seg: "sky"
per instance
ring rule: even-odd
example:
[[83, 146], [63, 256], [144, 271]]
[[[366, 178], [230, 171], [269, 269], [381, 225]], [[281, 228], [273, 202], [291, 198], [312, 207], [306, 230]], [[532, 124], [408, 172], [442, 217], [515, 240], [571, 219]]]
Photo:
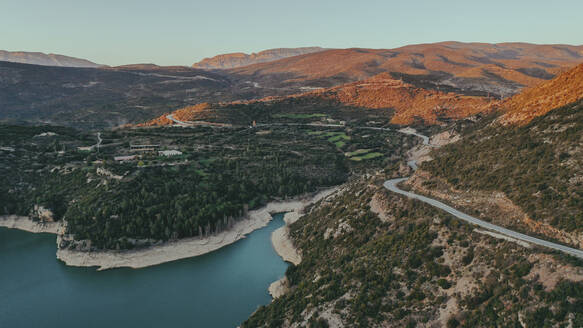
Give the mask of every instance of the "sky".
[[333, 48], [393, 48], [410, 44], [446, 41], [481, 42], [514, 42], [583, 44], [583, 0], [492, 0], [486, 1], [464, 0], [401, 0], [333, 0], [165, 0], [161, 1], [141, 0], [0, 0], [0, 49], [11, 51], [35, 51], [60, 54], [88, 59], [101, 64], [116, 65], [135, 63], [154, 63], [160, 65], [190, 65], [206, 57], [233, 52], [255, 52], [271, 48], [313, 46]]

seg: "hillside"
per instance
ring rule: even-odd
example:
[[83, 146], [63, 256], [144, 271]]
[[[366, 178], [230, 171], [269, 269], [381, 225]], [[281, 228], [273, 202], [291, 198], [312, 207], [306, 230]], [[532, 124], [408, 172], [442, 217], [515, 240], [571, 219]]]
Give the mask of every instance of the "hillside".
[[315, 87], [328, 87], [344, 83], [365, 79], [383, 72], [396, 73], [408, 82], [414, 82], [421, 86], [446, 87], [455, 88], [464, 93], [474, 92], [489, 93], [505, 97], [514, 93], [526, 86], [532, 86], [544, 80], [550, 79], [561, 71], [583, 62], [583, 46], [553, 45], [538, 45], [522, 43], [507, 43], [497, 44], [475, 43], [445, 42], [441, 43], [412, 45], [394, 49], [336, 49], [283, 59], [273, 62], [259, 64], [228, 70], [242, 78], [252, 78], [260, 84], [271, 84], [279, 87], [295, 85], [299, 83]]
[[[322, 89], [290, 96], [274, 97], [244, 102], [238, 101], [229, 103], [205, 104], [183, 108], [173, 112], [175, 118], [182, 121], [209, 121], [236, 124], [248, 124], [252, 121], [267, 122], [294, 114], [319, 119], [324, 116], [338, 120], [374, 120], [389, 121], [393, 124], [410, 124], [414, 123], [435, 124], [441, 120], [458, 119], [480, 113], [489, 112], [495, 102], [485, 97], [466, 96], [450, 92], [443, 92], [423, 89], [393, 78], [385, 73], [366, 80], [326, 89]], [[164, 116], [149, 122], [145, 125], [167, 125], [173, 123]]]
[[208, 101], [230, 101], [238, 99], [251, 99], [274, 95], [294, 93], [290, 90], [278, 90], [258, 88], [250, 88], [248, 83], [239, 84], [227, 75], [186, 67], [164, 67], [148, 64], [131, 65], [109, 68], [85, 68], [53, 67], [5, 62], [0, 62], [0, 121], [16, 123], [48, 123], [58, 125], [74, 126], [83, 129], [110, 127], [128, 123], [141, 122], [154, 118], [173, 109]]
[[381, 74], [370, 79], [329, 89], [320, 93], [316, 91], [320, 96], [326, 98], [330, 97], [345, 106], [373, 109], [388, 108], [394, 109], [395, 113], [391, 120], [392, 124], [410, 124], [420, 119], [427, 124], [436, 124], [438, 119], [458, 119], [490, 110], [490, 100], [484, 97], [466, 96], [450, 92], [441, 92], [417, 88], [412, 85], [393, 79], [387, 74]]
[[302, 262], [298, 265], [289, 265], [283, 285], [284, 294], [269, 304], [258, 308], [241, 327], [537, 327], [582, 326], [583, 318], [580, 310], [583, 294], [583, 272], [576, 262], [556, 254], [549, 254], [540, 249], [524, 247], [509, 241], [488, 236], [428, 205], [401, 197], [380, 187], [385, 176], [357, 180], [343, 186], [336, 196], [313, 206], [289, 228], [294, 245], [301, 251]]
[[269, 62], [284, 58], [317, 52], [325, 50], [325, 49], [318, 47], [303, 47], [301, 48], [284, 48], [270, 49], [255, 53], [248, 54], [244, 53], [231, 53], [218, 55], [210, 58], [206, 58], [192, 65], [193, 68], [204, 69], [231, 69], [260, 63]]
[[543, 115], [553, 109], [575, 102], [583, 97], [583, 63], [549, 81], [528, 89], [504, 101], [501, 106], [507, 111], [499, 120], [506, 124], [525, 124], [531, 121], [535, 117]]
[[434, 160], [424, 163], [411, 181], [412, 187], [420, 192], [427, 193], [462, 207], [466, 207], [486, 218], [503, 225], [579, 247], [583, 247], [583, 174], [583, 100], [555, 109], [520, 126], [510, 126], [492, 125], [467, 133], [461, 141], [447, 146], [433, 153]]
[[3, 61], [19, 63], [48, 66], [71, 67], [90, 67], [94, 68], [104, 66], [84, 59], [55, 54], [47, 54], [39, 52], [13, 52], [0, 50], [0, 61]]

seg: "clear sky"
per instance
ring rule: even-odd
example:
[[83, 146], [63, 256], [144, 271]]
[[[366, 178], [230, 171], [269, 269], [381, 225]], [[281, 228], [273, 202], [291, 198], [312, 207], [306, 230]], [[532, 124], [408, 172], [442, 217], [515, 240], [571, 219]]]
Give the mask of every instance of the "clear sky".
[[505, 42], [510, 41], [583, 45], [583, 0], [490, 0], [486, 1], [464, 0], [401, 0], [285, 0], [97, 0], [0, 0], [0, 49], [14, 51], [36, 51], [56, 53], [88, 59], [102, 64], [115, 65], [134, 63], [155, 63], [161, 65], [189, 65], [203, 58], [230, 52], [254, 52], [270, 48], [284, 47], [317, 46], [336, 48], [360, 47], [375, 48], [393, 48], [408, 44], [447, 41]]

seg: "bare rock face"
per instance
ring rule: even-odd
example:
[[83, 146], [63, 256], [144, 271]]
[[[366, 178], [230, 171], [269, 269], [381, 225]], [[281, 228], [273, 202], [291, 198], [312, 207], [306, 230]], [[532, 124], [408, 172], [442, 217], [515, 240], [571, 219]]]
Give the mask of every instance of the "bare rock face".
[[33, 217], [37, 218], [41, 221], [50, 222], [54, 222], [53, 212], [51, 210], [44, 207], [40, 205], [34, 205], [33, 210]]
[[305, 47], [301, 48], [283, 48], [271, 49], [252, 54], [238, 53], [223, 54], [215, 56], [211, 58], [206, 58], [199, 62], [192, 65], [193, 68], [204, 69], [228, 69], [246, 66], [254, 64], [274, 61], [280, 59], [317, 52], [325, 50], [324, 48], [316, 47]]

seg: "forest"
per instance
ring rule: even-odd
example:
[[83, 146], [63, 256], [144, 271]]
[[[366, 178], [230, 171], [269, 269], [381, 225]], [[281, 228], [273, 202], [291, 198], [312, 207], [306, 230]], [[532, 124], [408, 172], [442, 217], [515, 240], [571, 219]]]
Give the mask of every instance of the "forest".
[[[62, 247], [74, 247], [82, 249], [128, 249], [181, 238], [213, 234], [229, 228], [249, 210], [256, 209], [275, 199], [285, 199], [343, 183], [353, 174], [377, 170], [397, 161], [414, 138], [395, 132], [372, 132], [349, 128], [326, 129], [279, 126], [275, 128], [252, 129], [248, 128], [216, 129], [205, 127], [184, 129], [168, 128], [119, 129], [101, 132], [102, 141], [99, 150], [81, 151], [77, 147], [93, 145], [97, 142], [95, 135], [66, 128], [0, 126], [0, 133], [7, 136], [1, 142], [3, 155], [0, 169], [2, 184], [2, 214], [15, 214], [34, 217], [33, 207], [37, 204], [53, 211], [53, 220], [66, 219], [68, 232], [73, 241], [63, 241]], [[135, 160], [123, 163], [114, 160], [114, 156], [127, 155], [130, 144], [156, 144], [162, 149], [179, 149], [183, 155], [172, 157], [159, 156], [156, 151], [140, 153]], [[365, 149], [375, 156], [361, 158], [350, 154], [357, 149]], [[339, 135], [345, 142], [338, 144]]]

